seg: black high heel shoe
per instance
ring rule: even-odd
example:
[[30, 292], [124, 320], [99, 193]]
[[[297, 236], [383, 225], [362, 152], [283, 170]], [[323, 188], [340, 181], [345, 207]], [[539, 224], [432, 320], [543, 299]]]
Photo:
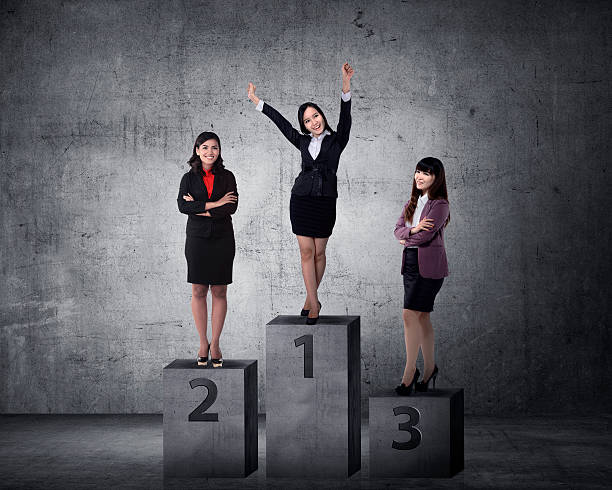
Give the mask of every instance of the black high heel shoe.
[[415, 386], [420, 375], [418, 368], [416, 368], [413, 378], [409, 385], [407, 387], [403, 382], [395, 388], [396, 393], [401, 396], [409, 396], [412, 392], [414, 386]]
[[[319, 316], [315, 317], [317, 318], [313, 318], [307, 317], [306, 322], [307, 325], [312, 325], [316, 324], [319, 318]], [[320, 311], [322, 306], [320, 302], [318, 300], [319, 310], [319, 314], [320, 316]], [[307, 316], [310, 310], [301, 310], [304, 311], [308, 311]]]
[[438, 374], [439, 370], [436, 364], [433, 371], [431, 375], [427, 381], [424, 380], [420, 382], [417, 382], [415, 386], [415, 390], [419, 392], [424, 392], [428, 391], [428, 385], [430, 380], [433, 380], [433, 390], [435, 390], [435, 386], [436, 378]]
[[217, 359], [212, 357], [212, 352], [211, 354], [211, 360], [213, 368], [215, 368], [222, 367], [223, 363], [223, 359], [222, 357], [218, 358]]
[[207, 350], [206, 356], [198, 356], [197, 359], [197, 365], [200, 366], [207, 366], [208, 364], [208, 355], [210, 348], [210, 343]]
[[[310, 310], [302, 309], [300, 313], [301, 316], [308, 316]], [[321, 304], [318, 300], [319, 308], [319, 309], [321, 308]]]

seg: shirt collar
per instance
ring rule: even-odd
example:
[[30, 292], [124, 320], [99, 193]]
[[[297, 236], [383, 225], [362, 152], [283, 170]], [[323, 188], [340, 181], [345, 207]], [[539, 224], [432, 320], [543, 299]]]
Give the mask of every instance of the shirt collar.
[[321, 133], [318, 137], [311, 134], [311, 138], [317, 141], [322, 140], [324, 136], [332, 134], [328, 131], [330, 130], [325, 129], [323, 133]]
[[423, 204], [426, 204], [429, 199], [428, 200], [428, 195], [427, 193], [421, 196], [420, 196], [418, 200]]

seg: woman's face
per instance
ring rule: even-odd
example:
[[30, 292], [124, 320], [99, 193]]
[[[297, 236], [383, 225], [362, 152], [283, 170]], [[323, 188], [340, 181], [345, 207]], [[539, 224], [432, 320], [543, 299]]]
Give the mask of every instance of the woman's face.
[[321, 135], [325, 129], [325, 123], [322, 117], [318, 111], [315, 108], [308, 106], [304, 112], [303, 117], [303, 121], [304, 125], [309, 132], [315, 136]]
[[217, 159], [220, 152], [219, 145], [215, 139], [209, 139], [201, 144], [199, 147], [196, 147], [196, 153], [200, 158], [202, 162], [203, 167], [207, 169], [211, 168], [214, 163]]
[[432, 185], [435, 179], [435, 175], [427, 171], [416, 169], [414, 178], [418, 190], [420, 190], [422, 195], [426, 193]]

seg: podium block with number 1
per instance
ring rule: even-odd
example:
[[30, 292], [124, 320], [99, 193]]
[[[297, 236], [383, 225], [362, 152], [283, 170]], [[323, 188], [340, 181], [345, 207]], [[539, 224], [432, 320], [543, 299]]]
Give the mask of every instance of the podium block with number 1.
[[266, 474], [271, 477], [345, 478], [360, 469], [360, 318], [356, 316], [321, 316], [317, 324], [312, 326], [306, 325], [306, 318], [299, 316], [279, 316], [266, 325]]

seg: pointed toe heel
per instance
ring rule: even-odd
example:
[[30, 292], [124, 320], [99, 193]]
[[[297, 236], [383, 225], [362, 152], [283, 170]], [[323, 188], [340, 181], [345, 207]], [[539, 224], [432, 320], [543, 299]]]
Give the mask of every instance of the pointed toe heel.
[[416, 392], [416, 388], [415, 386], [420, 375], [418, 368], [417, 368], [410, 384], [406, 386], [403, 382], [394, 389], [396, 393], [401, 396], [410, 396], [414, 388]]
[[433, 371], [431, 375], [427, 381], [424, 380], [420, 382], [416, 383], [415, 389], [419, 392], [427, 392], [429, 383], [431, 380], [433, 383], [433, 389], [435, 392], [435, 387], [436, 379], [438, 375], [439, 371], [437, 365], [435, 365]]

